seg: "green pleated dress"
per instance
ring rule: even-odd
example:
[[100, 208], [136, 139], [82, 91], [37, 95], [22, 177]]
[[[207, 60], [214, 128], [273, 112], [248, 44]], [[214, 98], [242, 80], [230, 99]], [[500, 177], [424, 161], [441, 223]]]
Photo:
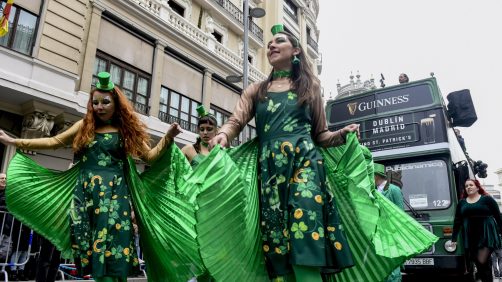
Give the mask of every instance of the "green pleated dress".
[[291, 265], [298, 265], [319, 267], [332, 273], [353, 265], [352, 255], [343, 230], [333, 196], [327, 189], [323, 158], [311, 138], [311, 115], [309, 107], [297, 105], [297, 94], [288, 91], [277, 93], [268, 93], [265, 101], [256, 104], [256, 122], [259, 139], [259, 164], [261, 223], [263, 246], [267, 267], [271, 276], [281, 276], [292, 272]]

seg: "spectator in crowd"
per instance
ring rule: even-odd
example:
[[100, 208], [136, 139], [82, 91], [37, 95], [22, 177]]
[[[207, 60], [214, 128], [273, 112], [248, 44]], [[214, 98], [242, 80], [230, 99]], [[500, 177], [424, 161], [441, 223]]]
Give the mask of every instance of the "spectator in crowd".
[[6, 174], [2, 172], [0, 175], [0, 226], [2, 226], [2, 229], [0, 233], [0, 259], [5, 259], [6, 256], [11, 247], [11, 242], [10, 233], [12, 221], [12, 216], [7, 212], [5, 200], [6, 176]]
[[[7, 185], [7, 177], [5, 173], [0, 173], [0, 210], [4, 212], [0, 215], [1, 225], [3, 221], [3, 227], [0, 245], [0, 256], [6, 256], [11, 254], [10, 259], [11, 268], [9, 274], [9, 279], [15, 281], [19, 280], [22, 281], [26, 280], [24, 269], [29, 256], [28, 251], [28, 247], [30, 234], [30, 230], [25, 226], [21, 225], [20, 221], [14, 220], [12, 223], [13, 217], [7, 213], [5, 198], [5, 192]], [[12, 237], [10, 236], [11, 232], [12, 228]], [[22, 265], [15, 265], [20, 264]]]
[[464, 152], [466, 151], [465, 143], [464, 139], [461, 134], [459, 129], [455, 128], [454, 131], [456, 135], [458, 141], [460, 145]]
[[494, 199], [485, 192], [478, 180], [472, 179], [468, 179], [465, 183], [462, 199], [458, 203], [455, 217], [452, 238], [453, 245], [456, 246], [457, 238], [462, 231], [463, 244], [469, 259], [475, 263], [477, 271], [477, 278], [484, 282], [493, 282], [492, 269], [490, 265], [490, 259], [491, 253], [495, 250], [501, 249], [502, 243], [499, 236], [502, 230], [502, 219], [498, 205]]
[[406, 75], [408, 74], [402, 73], [399, 76], [399, 83], [401, 84], [408, 83], [409, 81], [409, 77]]
[[[400, 208], [404, 210], [404, 202], [402, 193], [401, 189], [397, 186], [387, 181], [387, 177], [385, 171], [385, 166], [381, 164], [375, 163], [374, 166], [374, 174], [376, 189], [384, 195], [389, 200]], [[400, 267], [398, 267], [383, 281], [388, 282], [398, 282], [402, 281], [402, 277]]]

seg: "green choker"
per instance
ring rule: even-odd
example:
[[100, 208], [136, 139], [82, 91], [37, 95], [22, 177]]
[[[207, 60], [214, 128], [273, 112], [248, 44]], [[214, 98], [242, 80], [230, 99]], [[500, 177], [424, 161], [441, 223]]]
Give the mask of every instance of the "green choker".
[[280, 70], [278, 71], [274, 71], [272, 75], [274, 79], [279, 78], [288, 78], [292, 77], [292, 71], [290, 70]]

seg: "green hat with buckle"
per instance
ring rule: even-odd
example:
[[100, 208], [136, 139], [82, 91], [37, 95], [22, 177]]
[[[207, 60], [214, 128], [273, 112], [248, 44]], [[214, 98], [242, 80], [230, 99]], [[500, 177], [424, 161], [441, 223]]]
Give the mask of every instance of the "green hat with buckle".
[[386, 178], [385, 170], [385, 166], [381, 164], [375, 163], [374, 164], [374, 174], [381, 176], [385, 178]]
[[110, 73], [106, 72], [101, 72], [97, 74], [98, 81], [95, 87], [99, 90], [108, 91], [110, 91], [114, 89], [114, 83], [111, 81], [110, 80], [111, 76]]

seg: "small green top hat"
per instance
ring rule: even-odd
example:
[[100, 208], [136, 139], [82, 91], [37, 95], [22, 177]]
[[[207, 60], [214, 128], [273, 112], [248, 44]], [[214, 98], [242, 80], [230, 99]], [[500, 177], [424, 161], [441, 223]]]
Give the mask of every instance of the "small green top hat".
[[375, 163], [374, 164], [374, 174], [379, 175], [385, 178], [386, 178], [385, 170], [385, 166], [381, 164]]
[[[276, 36], [275, 35], [280, 32], [284, 32], [285, 31], [284, 26], [283, 24], [275, 24], [271, 29], [272, 35]], [[293, 39], [294, 37], [294, 42], [292, 42], [293, 46], [295, 47], [299, 47], [299, 42], [296, 36], [292, 35]], [[292, 62], [296, 64], [300, 62], [297, 59]], [[296, 60], [296, 63], [295, 62]]]
[[107, 91], [111, 91], [114, 87], [114, 83], [110, 81], [111, 76], [110, 73], [106, 72], [101, 72], [97, 74], [98, 80], [98, 81], [96, 85], [96, 88], [100, 90]]
[[203, 105], [199, 105], [196, 109], [197, 113], [198, 113], [199, 117], [203, 117], [209, 115], [209, 113], [208, 113]]
[[271, 31], [274, 36], [275, 35], [280, 32], [284, 31], [284, 25], [282, 24], [277, 24], [275, 25], [271, 28]]

